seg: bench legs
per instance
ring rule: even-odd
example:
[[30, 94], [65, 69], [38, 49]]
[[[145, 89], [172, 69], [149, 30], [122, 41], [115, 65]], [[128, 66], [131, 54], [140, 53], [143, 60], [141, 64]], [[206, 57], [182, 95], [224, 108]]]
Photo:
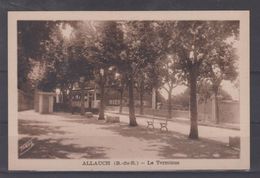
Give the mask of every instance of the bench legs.
[[163, 131], [164, 130], [168, 132], [167, 124], [165, 123], [160, 123], [161, 127], [160, 130]]
[[[168, 132], [167, 122], [165, 123], [160, 123], [160, 131], [163, 131], [164, 130]], [[147, 127], [145, 128], [150, 128], [154, 129], [155, 128], [154, 125], [154, 121], [147, 121]]]
[[154, 122], [152, 121], [147, 121], [147, 128], [150, 128], [150, 125], [153, 130], [154, 128]]

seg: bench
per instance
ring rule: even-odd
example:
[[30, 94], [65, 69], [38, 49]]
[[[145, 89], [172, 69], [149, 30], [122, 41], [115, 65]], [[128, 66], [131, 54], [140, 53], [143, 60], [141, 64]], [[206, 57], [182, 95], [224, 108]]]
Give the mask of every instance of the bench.
[[88, 118], [92, 118], [93, 117], [93, 113], [91, 112], [85, 112], [85, 116]]
[[106, 118], [106, 122], [109, 123], [119, 123], [120, 121], [120, 117], [118, 116], [113, 116], [107, 115]]
[[154, 128], [154, 119], [150, 120], [152, 121], [147, 121], [147, 128], [150, 128], [150, 125], [153, 130]]
[[160, 130], [163, 131], [164, 130], [168, 132], [168, 126], [167, 128], [168, 123], [168, 119], [166, 119], [165, 122], [160, 122]]

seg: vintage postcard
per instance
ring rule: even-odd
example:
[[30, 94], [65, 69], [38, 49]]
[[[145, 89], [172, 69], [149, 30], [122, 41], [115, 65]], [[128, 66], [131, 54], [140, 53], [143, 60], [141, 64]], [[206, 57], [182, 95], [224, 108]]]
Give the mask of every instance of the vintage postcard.
[[9, 170], [60, 171], [165, 171], [188, 170], [248, 170], [250, 166], [250, 153], [249, 50], [249, 11], [105, 11], [77, 12], [13, 11], [8, 13], [8, 100], [9, 118], [8, 122], [9, 140], [8, 146], [9, 162]]

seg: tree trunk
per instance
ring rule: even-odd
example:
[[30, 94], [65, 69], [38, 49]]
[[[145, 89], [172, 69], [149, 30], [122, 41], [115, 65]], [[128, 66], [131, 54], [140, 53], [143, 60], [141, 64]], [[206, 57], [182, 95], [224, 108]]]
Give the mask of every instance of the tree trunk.
[[197, 110], [197, 98], [196, 93], [197, 87], [196, 82], [197, 84], [197, 72], [196, 65], [193, 64], [191, 68], [189, 76], [190, 80], [190, 118], [191, 116], [190, 121], [191, 121], [189, 138], [193, 139], [197, 139], [199, 138], [198, 133], [198, 128], [197, 119], [198, 115]]
[[156, 88], [155, 93], [155, 109], [159, 109], [158, 106], [157, 102], [158, 104], [158, 88]]
[[172, 92], [171, 88], [168, 93], [168, 116], [170, 120], [172, 117], [172, 103], [171, 99], [172, 97], [171, 96]]
[[206, 106], [207, 102], [206, 98], [203, 102], [203, 106], [204, 104], [203, 109], [203, 113], [204, 111], [203, 116], [203, 121], [205, 122], [207, 118], [206, 115]]
[[68, 108], [69, 112], [73, 113], [71, 112], [73, 112], [72, 101], [72, 90], [73, 89], [69, 88], [69, 103]]
[[133, 91], [134, 93], [133, 77], [131, 73], [130, 75], [128, 88], [129, 90], [129, 125], [132, 126], [136, 126], [138, 125], [136, 121], [134, 103], [134, 95]]
[[123, 94], [124, 90], [122, 89], [120, 89], [120, 100], [119, 113], [121, 114], [122, 113], [123, 103]]
[[81, 102], [81, 110], [80, 108], [81, 112], [81, 115], [85, 115], [85, 97], [84, 88], [85, 87], [81, 86], [81, 92], [80, 90], [81, 98], [80, 96]]
[[144, 113], [144, 109], [143, 98], [143, 94], [141, 91], [140, 96], [140, 115], [143, 115]]
[[141, 83], [140, 94], [140, 115], [143, 115], [144, 114], [143, 110], [144, 110], [143, 95], [144, 95], [143, 87], [143, 83]]
[[219, 116], [219, 109], [218, 94], [218, 90], [216, 90], [214, 91], [215, 103], [215, 110], [216, 124], [219, 124], [220, 123]]
[[105, 90], [104, 87], [105, 86], [104, 81], [104, 76], [101, 76], [100, 87], [100, 102], [99, 115], [98, 120], [104, 120], [105, 118], [104, 112], [105, 108], [104, 91]]

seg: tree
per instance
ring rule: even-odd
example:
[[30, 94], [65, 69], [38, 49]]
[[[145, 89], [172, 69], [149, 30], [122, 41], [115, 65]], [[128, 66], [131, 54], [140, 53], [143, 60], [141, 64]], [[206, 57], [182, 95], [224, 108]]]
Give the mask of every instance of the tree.
[[231, 95], [221, 87], [220, 87], [219, 91], [219, 95], [222, 100], [232, 100], [233, 99]]
[[118, 62], [120, 68], [123, 68], [127, 75], [128, 81], [127, 83], [129, 95], [129, 126], [137, 126], [135, 114], [134, 101], [134, 84], [136, 75], [141, 72], [147, 66], [154, 63], [158, 57], [158, 55], [160, 52], [158, 49], [158, 44], [160, 44], [159, 38], [157, 38], [156, 30], [154, 22], [146, 21], [130, 21], [126, 22], [120, 22], [121, 29], [124, 33], [124, 39], [125, 47], [122, 51], [120, 55], [120, 62]]
[[[88, 57], [87, 46], [84, 38], [80, 38], [79, 35], [82, 29], [76, 30], [81, 24], [81, 22], [57, 22], [58, 27], [54, 29], [50, 35], [50, 40], [45, 43], [44, 48], [44, 55], [45, 59], [50, 67], [47, 71], [49, 73], [53, 73], [54, 80], [46, 80], [53, 86], [52, 88], [58, 87], [61, 91], [64, 99], [67, 105], [68, 100], [70, 109], [72, 109], [71, 106], [72, 95], [71, 94], [73, 86], [77, 83], [80, 88], [81, 98], [81, 114], [84, 115], [85, 111], [85, 89], [86, 83], [93, 79], [93, 65], [91, 60], [92, 59]], [[64, 27], [66, 31], [68, 27], [72, 29], [70, 36], [65, 37], [62, 33]], [[47, 84], [43, 84], [43, 87], [47, 86]]]
[[61, 31], [65, 24], [69, 24], [68, 22], [54, 21], [19, 21], [18, 26], [18, 66], [20, 73], [18, 76], [19, 80], [18, 85], [22, 86], [26, 81], [30, 83], [32, 88], [37, 88], [44, 91], [52, 91], [56, 87], [60, 87], [62, 91], [66, 90], [66, 86], [69, 82], [71, 86], [70, 80], [75, 78], [71, 70], [74, 65], [70, 65], [70, 60], [68, 54], [69, 41], [64, 38]]
[[106, 78], [106, 72], [109, 66], [110, 58], [106, 52], [108, 52], [107, 46], [108, 38], [108, 27], [110, 23], [100, 22], [95, 23], [91, 21], [78, 21], [76, 22], [71, 22], [70, 25], [74, 28], [74, 32], [70, 43], [68, 48], [70, 65], [74, 66], [72, 67], [72, 73], [75, 77], [72, 78], [77, 80], [76, 81], [72, 80], [72, 83], [77, 82], [81, 89], [81, 114], [85, 113], [84, 108], [85, 110], [84, 102], [85, 104], [84, 93], [84, 88], [88, 85], [90, 81], [94, 79], [99, 86], [101, 97], [99, 119], [104, 119], [104, 98]]
[[180, 71], [177, 67], [176, 63], [178, 56], [174, 55], [168, 55], [165, 59], [161, 61], [161, 69], [160, 76], [161, 74], [162, 87], [168, 94], [168, 116], [171, 120], [172, 116], [172, 99], [173, 89], [177, 87], [180, 83], [181, 82], [180, 77]]
[[104, 115], [105, 109], [105, 95], [106, 91], [105, 90], [107, 81], [108, 69], [104, 67], [105, 68], [100, 68], [98, 71], [97, 69], [95, 73], [96, 82], [98, 83], [100, 91], [100, 100], [99, 115], [98, 120], [104, 120], [105, 118], [105, 113]]
[[202, 79], [198, 81], [197, 88], [199, 89], [197, 89], [199, 97], [198, 102], [199, 100], [199, 102], [204, 104], [204, 113], [203, 118], [204, 116], [203, 120], [205, 120], [206, 106], [209, 103], [207, 103], [210, 98], [211, 98], [212, 94], [212, 86], [211, 82], [207, 79]]
[[118, 91], [120, 96], [119, 109], [119, 113], [122, 113], [123, 105], [123, 98], [124, 92], [127, 87], [127, 79], [126, 75], [123, 71], [119, 71], [119, 69], [117, 68], [114, 74], [114, 77], [112, 81], [111, 82], [110, 88], [111, 87], [117, 91]]
[[34, 61], [38, 61], [40, 62], [44, 60], [42, 55], [44, 54], [43, 51], [45, 50], [44, 46], [46, 42], [50, 40], [50, 35], [54, 29], [55, 31], [56, 29], [56, 23], [51, 21], [19, 21], [18, 24], [18, 88], [27, 91], [31, 89], [31, 90], [36, 86], [32, 86], [32, 84], [28, 76], [32, 71], [34, 63]]
[[[106, 80], [101, 85], [101, 108], [104, 108], [104, 92], [102, 96], [102, 90], [103, 92], [104, 88], [105, 83], [109, 83], [114, 80], [115, 68], [111, 66], [117, 65], [117, 61], [121, 57], [119, 56], [124, 46], [123, 39], [123, 33], [119, 27], [118, 29], [118, 25], [117, 22], [105, 22], [103, 25], [103, 36], [101, 44], [102, 44], [102, 54], [103, 58], [102, 62], [105, 66], [105, 71], [104, 69], [105, 72], [102, 78]], [[103, 114], [103, 109], [102, 112], [99, 112]]]
[[163, 100], [164, 101], [163, 97], [160, 95], [159, 90], [163, 84], [162, 80], [161, 79], [161, 59], [159, 56], [157, 60], [156, 60], [152, 63], [148, 64], [146, 68], [147, 68], [147, 78], [149, 79], [148, 81], [150, 88], [151, 91], [152, 89], [152, 95], [155, 94], [155, 101], [151, 101], [155, 103], [155, 109], [158, 109], [158, 107], [157, 103]]
[[45, 70], [44, 74], [40, 80], [36, 81], [37, 88], [43, 91], [53, 91], [53, 90], [58, 84], [61, 89], [62, 93], [64, 88], [65, 87], [63, 87], [65, 79], [64, 75], [66, 74], [67, 62], [68, 58], [66, 50], [66, 44], [62, 36], [59, 28], [58, 27], [51, 30], [53, 31], [49, 33], [49, 39], [43, 42], [42, 52], [41, 56], [41, 60], [40, 62], [45, 68]]
[[215, 43], [214, 47], [209, 55], [209, 57], [207, 61], [206, 62], [206, 68], [208, 71], [208, 77], [210, 81], [212, 86], [212, 90], [214, 94], [216, 123], [218, 124], [219, 122], [219, 106], [218, 97], [221, 84], [223, 80], [226, 80], [235, 81], [238, 75], [237, 68], [237, 64], [238, 58], [236, 54], [236, 52], [232, 44], [233, 43], [228, 43], [224, 41], [219, 41], [221, 42]]
[[177, 109], [186, 110], [189, 108], [189, 89], [188, 87], [185, 91], [177, 95], [172, 98], [172, 104], [175, 105], [175, 106]]
[[207, 103], [207, 101], [211, 98], [212, 94], [212, 86], [211, 82], [207, 79], [200, 79], [202, 80], [198, 81], [197, 88], [197, 92], [199, 96], [199, 101], [206, 103]]
[[238, 21], [179, 21], [174, 29], [176, 32], [175, 39], [175, 43], [173, 46], [173, 50], [177, 53], [180, 58], [179, 62], [180, 66], [184, 73], [184, 79], [188, 82], [190, 89], [190, 104], [191, 120], [191, 124], [189, 138], [194, 139], [198, 139], [197, 110], [197, 95], [196, 97], [197, 89], [197, 82], [200, 77], [205, 77], [205, 67], [207, 59], [209, 59], [210, 53], [214, 48], [216, 44], [221, 43], [233, 35], [238, 33], [238, 28], [239, 24]]
[[[84, 115], [85, 113], [85, 88], [89, 82], [90, 81], [94, 79], [93, 69], [94, 67], [92, 66], [94, 66], [91, 60], [85, 53], [84, 48], [84, 44], [82, 43], [78, 43], [78, 41], [75, 45], [74, 43], [70, 50], [72, 50], [70, 57], [71, 63], [74, 69], [72, 71], [75, 78], [73, 78], [77, 80], [74, 80], [79, 84], [81, 96], [81, 115]], [[71, 76], [70, 78], [73, 79]], [[73, 82], [73, 80], [70, 81]]]
[[112, 66], [117, 65], [117, 62], [120, 57], [119, 55], [123, 47], [123, 35], [122, 31], [118, 27], [117, 22], [111, 21], [103, 21], [96, 24], [91, 23], [92, 31], [86, 35], [91, 42], [88, 49], [89, 54], [89, 58], [90, 57], [96, 61], [94, 63], [95, 77], [100, 89], [100, 103], [99, 120], [104, 120], [105, 100], [106, 86], [110, 79], [111, 71], [108, 70]]
[[147, 92], [151, 91], [152, 87], [152, 83], [151, 78], [148, 77], [148, 73], [150, 68], [149, 67], [145, 67], [142, 71], [142, 72], [137, 73], [135, 79], [136, 77], [135, 83], [135, 87], [138, 93], [139, 93], [140, 103], [140, 114], [143, 115], [144, 113], [144, 101], [143, 103], [144, 98], [144, 94]]
[[119, 79], [119, 84], [116, 86], [118, 86], [118, 90], [120, 93], [120, 100], [119, 109], [119, 113], [122, 113], [123, 105], [123, 98], [124, 92], [127, 86], [126, 79], [125, 75], [123, 74], [121, 74], [121, 77]]

